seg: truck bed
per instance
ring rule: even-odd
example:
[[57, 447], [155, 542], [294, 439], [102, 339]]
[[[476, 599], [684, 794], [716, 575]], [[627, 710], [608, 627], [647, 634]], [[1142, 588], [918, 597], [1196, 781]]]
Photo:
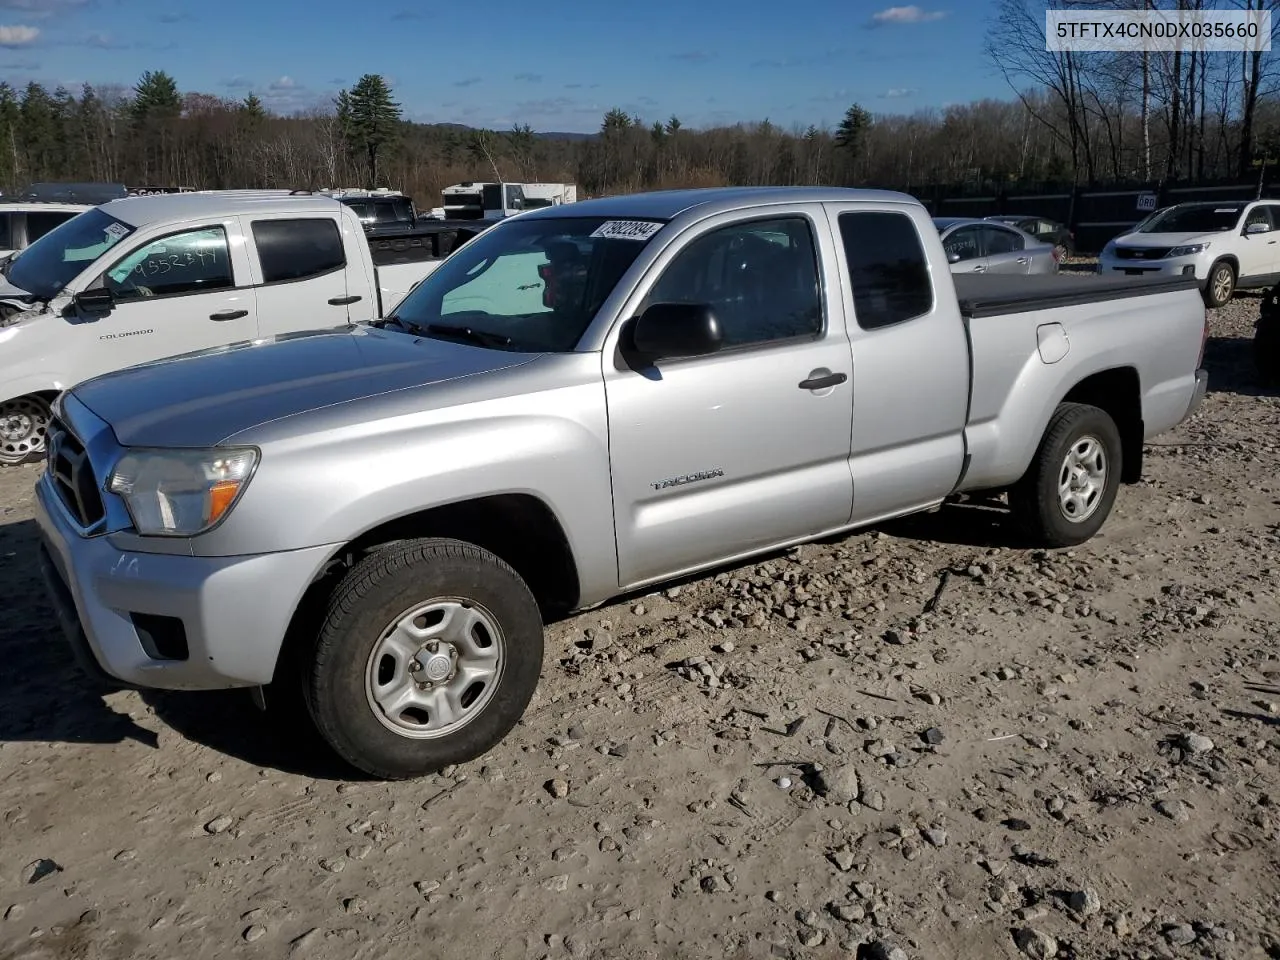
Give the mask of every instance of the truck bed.
[[1158, 277], [1154, 278], [1112, 277], [1093, 275], [1028, 275], [1006, 274], [971, 275], [962, 274], [953, 276], [961, 313], [967, 320], [1020, 313], [1052, 308], [1104, 302], [1122, 298], [1160, 294], [1185, 289], [1199, 289], [1195, 277]]
[[418, 223], [394, 230], [365, 232], [373, 263], [378, 267], [442, 259], [459, 246], [493, 224], [486, 221], [437, 221]]

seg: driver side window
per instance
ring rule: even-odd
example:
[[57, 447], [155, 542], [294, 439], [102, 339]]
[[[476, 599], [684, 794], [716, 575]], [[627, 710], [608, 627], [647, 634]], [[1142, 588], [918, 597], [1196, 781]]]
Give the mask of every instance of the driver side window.
[[968, 226], [956, 230], [946, 238], [943, 245], [947, 255], [958, 255], [959, 261], [965, 261], [979, 256], [978, 232], [976, 227]]
[[1269, 233], [1274, 227], [1270, 211], [1268, 205], [1261, 205], [1254, 208], [1250, 212], [1246, 217], [1245, 224], [1245, 229], [1254, 224], [1263, 224]]
[[117, 301], [130, 301], [153, 297], [200, 293], [234, 287], [226, 231], [220, 226], [179, 233], [158, 239], [126, 255], [103, 275], [103, 284]]
[[809, 220], [797, 216], [741, 223], [715, 229], [695, 239], [675, 256], [648, 296], [648, 303], [709, 303], [720, 322], [726, 348], [822, 335], [824, 320], [816, 251]]

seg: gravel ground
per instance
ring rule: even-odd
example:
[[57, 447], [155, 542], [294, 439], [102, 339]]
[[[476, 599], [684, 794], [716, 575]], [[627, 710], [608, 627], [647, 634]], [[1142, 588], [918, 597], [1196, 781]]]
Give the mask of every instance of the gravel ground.
[[1211, 392], [1201, 413], [1149, 448], [1144, 483], [1124, 489], [1101, 536], [1072, 552], [1025, 552], [1006, 539], [998, 512], [969, 503], [755, 563], [554, 625], [540, 691], [523, 724], [491, 756], [418, 783], [390, 785], [349, 780], [306, 735], [268, 725], [241, 694], [93, 696], [86, 691], [45, 608], [32, 566], [31, 467], [0, 472], [0, 664], [0, 960], [51, 958], [427, 957], [1034, 958], [1280, 957], [1280, 670], [1276, 581], [1280, 563], [1280, 400], [1254, 386], [1247, 349], [1259, 297], [1246, 294], [1212, 316]]

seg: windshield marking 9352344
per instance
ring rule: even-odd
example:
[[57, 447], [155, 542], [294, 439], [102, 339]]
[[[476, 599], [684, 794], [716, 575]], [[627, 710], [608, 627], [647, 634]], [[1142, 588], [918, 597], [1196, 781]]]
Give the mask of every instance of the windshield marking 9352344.
[[460, 341], [487, 348], [536, 353], [572, 351], [615, 286], [665, 222], [652, 220], [626, 221], [626, 230], [614, 229], [619, 222], [602, 217], [559, 216], [516, 220], [498, 225], [458, 249], [403, 300], [383, 326], [394, 324], [415, 335]]

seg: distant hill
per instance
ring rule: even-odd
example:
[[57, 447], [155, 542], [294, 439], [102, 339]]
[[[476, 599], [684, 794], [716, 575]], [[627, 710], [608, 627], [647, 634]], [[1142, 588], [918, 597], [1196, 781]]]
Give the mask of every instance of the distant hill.
[[[548, 131], [546, 132], [535, 132], [535, 136], [540, 139], [556, 141], [579, 142], [595, 139], [598, 135], [594, 133], [589, 133], [558, 131]], [[443, 130], [462, 132], [467, 132], [478, 129], [465, 124], [449, 122], [441, 123], [415, 124], [420, 126]]]

